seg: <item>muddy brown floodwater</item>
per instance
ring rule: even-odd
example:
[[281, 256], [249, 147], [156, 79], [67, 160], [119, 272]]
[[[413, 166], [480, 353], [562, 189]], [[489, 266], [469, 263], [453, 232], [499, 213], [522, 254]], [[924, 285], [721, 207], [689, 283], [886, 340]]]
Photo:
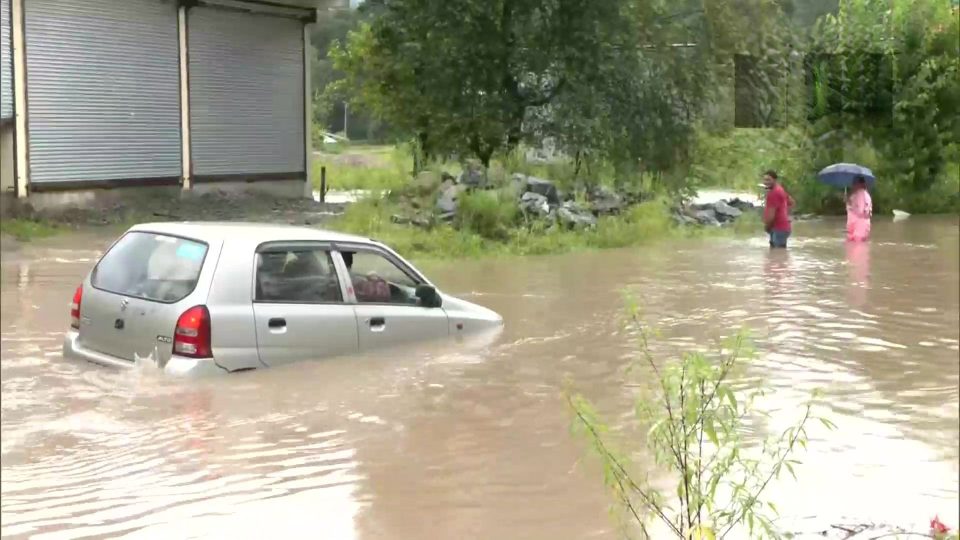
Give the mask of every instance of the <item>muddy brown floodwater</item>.
[[776, 389], [762, 405], [772, 413], [769, 431], [795, 420], [811, 389], [826, 389], [825, 413], [839, 426], [834, 432], [814, 428], [796, 480], [784, 479], [772, 491], [786, 530], [812, 517], [822, 521], [924, 523], [937, 513], [947, 524], [958, 525], [958, 376], [958, 279], [958, 219], [912, 219], [896, 223], [878, 217], [871, 245], [845, 246], [839, 220], [799, 224], [789, 252], [769, 252], [762, 238], [693, 241], [642, 249], [577, 253], [564, 256], [433, 263], [422, 265], [442, 288], [502, 312], [506, 329], [493, 342], [468, 348], [447, 344], [375, 356], [312, 362], [200, 382], [171, 381], [150, 372], [120, 372], [62, 359], [59, 346], [74, 288], [110, 237], [73, 235], [4, 255], [2, 266], [2, 537], [77, 538], [81, 537], [413, 539], [573, 539], [618, 537], [606, 513], [610, 502], [597, 468], [572, 436], [560, 392], [567, 376], [612, 419], [622, 418], [632, 399], [619, 371], [634, 349], [620, 322], [623, 290], [631, 290], [663, 333], [658, 350], [676, 352], [702, 345], [743, 325], [751, 327], [760, 353], [747, 370]]

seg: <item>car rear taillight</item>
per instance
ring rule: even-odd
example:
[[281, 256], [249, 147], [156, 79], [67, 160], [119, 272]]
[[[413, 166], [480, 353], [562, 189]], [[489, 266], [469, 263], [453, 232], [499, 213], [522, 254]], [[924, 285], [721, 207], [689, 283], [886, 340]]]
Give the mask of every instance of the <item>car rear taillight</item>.
[[71, 324], [71, 328], [78, 329], [80, 328], [80, 311], [83, 289], [81, 284], [76, 290], [70, 306]]
[[203, 305], [193, 307], [184, 312], [179, 318], [176, 325], [173, 342], [173, 354], [194, 358], [208, 358], [212, 357], [211, 338], [211, 328], [209, 310]]

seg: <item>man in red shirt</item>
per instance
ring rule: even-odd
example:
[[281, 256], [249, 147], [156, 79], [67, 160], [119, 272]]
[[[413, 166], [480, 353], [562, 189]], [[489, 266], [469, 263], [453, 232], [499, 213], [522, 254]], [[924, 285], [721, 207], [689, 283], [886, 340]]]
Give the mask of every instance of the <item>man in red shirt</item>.
[[769, 170], [764, 174], [763, 183], [767, 191], [763, 218], [764, 226], [769, 235], [771, 248], [786, 248], [788, 239], [792, 230], [789, 210], [795, 203], [780, 183], [776, 171]]

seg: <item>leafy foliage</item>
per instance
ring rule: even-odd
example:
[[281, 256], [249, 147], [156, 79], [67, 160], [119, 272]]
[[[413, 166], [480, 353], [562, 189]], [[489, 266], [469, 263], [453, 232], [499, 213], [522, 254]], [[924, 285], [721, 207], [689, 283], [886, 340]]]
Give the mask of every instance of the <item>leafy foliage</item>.
[[332, 54], [335, 66], [347, 74], [347, 83], [356, 93], [355, 100], [416, 139], [424, 155], [468, 150], [486, 165], [495, 151], [517, 145], [522, 137], [522, 124], [527, 108], [543, 106], [553, 100], [569, 81], [571, 74], [591, 71], [607, 30], [620, 19], [618, 3], [583, 0], [497, 0], [406, 0], [385, 3], [377, 18], [350, 35], [345, 46], [336, 47]]
[[881, 182], [874, 200], [877, 209], [900, 208], [911, 211], [957, 211], [960, 207], [960, 57], [960, 12], [946, 0], [909, 0], [894, 2], [883, 0], [841, 0], [838, 14], [825, 16], [818, 23], [813, 50], [830, 61], [820, 65], [811, 105], [816, 118], [812, 135], [815, 146], [815, 164], [818, 168], [832, 162], [867, 156]]
[[[352, 110], [345, 116], [346, 97], [343, 86], [338, 83], [346, 75], [335, 67], [333, 59], [329, 53], [332, 45], [345, 39], [350, 31], [356, 29], [363, 21], [367, 21], [376, 14], [378, 3], [369, 1], [363, 3], [358, 9], [338, 10], [330, 10], [313, 25], [311, 36], [313, 51], [311, 69], [311, 81], [314, 94], [313, 99], [313, 117], [315, 130], [344, 131], [345, 136], [353, 138], [361, 138], [367, 141], [385, 140], [389, 134], [389, 128], [364, 112]], [[322, 137], [314, 135], [315, 144], [320, 144]], [[345, 117], [349, 115], [348, 126], [345, 126]]]
[[[629, 307], [630, 324], [638, 337], [639, 352], [635, 367], [644, 367], [653, 380], [652, 387], [637, 399], [635, 410], [636, 419], [646, 431], [645, 447], [653, 456], [655, 465], [670, 476], [676, 485], [668, 495], [634, 469], [627, 456], [636, 449], [618, 450], [611, 440], [610, 430], [587, 399], [577, 394], [569, 394], [568, 401], [574, 416], [573, 426], [588, 442], [600, 459], [606, 484], [612, 490], [628, 521], [646, 538], [652, 538], [651, 525], [657, 522], [677, 538], [725, 538], [741, 526], [751, 536], [778, 536], [772, 517], [778, 515], [776, 506], [763, 498], [766, 488], [784, 472], [794, 476], [794, 468], [799, 462], [792, 457], [796, 450], [807, 446], [807, 425], [813, 419], [812, 402], [806, 406], [796, 423], [778, 435], [765, 440], [759, 450], [748, 448], [742, 437], [745, 421], [750, 417], [767, 415], [754, 406], [755, 400], [765, 394], [765, 388], [756, 386], [745, 392], [735, 392], [731, 382], [752, 353], [746, 334], [741, 332], [727, 342], [714, 357], [692, 352], [678, 360], [662, 363], [653, 358], [649, 341], [653, 333], [640, 320], [636, 306]], [[821, 422], [830, 429], [833, 425], [822, 417]]]

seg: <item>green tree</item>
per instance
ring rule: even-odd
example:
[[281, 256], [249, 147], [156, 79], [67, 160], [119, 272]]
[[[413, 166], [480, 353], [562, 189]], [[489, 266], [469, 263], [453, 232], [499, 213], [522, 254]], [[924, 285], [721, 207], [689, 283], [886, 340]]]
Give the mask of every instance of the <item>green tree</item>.
[[385, 3], [372, 22], [356, 31], [333, 54], [335, 66], [347, 74], [345, 82], [355, 101], [415, 138], [424, 154], [452, 151], [469, 151], [486, 166], [495, 152], [515, 148], [523, 138], [523, 123], [529, 109], [550, 105], [574, 79], [587, 81], [598, 68], [598, 59], [623, 27], [624, 15], [620, 2], [583, 0], [401, 0]]
[[[313, 27], [311, 38], [313, 49], [311, 72], [311, 80], [314, 91], [313, 107], [314, 123], [324, 129], [338, 130], [343, 128], [344, 109], [347, 97], [336, 83], [344, 78], [344, 73], [337, 69], [330, 54], [331, 46], [346, 39], [350, 31], [356, 30], [362, 22], [370, 20], [382, 6], [381, 2], [367, 1], [355, 9], [331, 10], [323, 15]], [[350, 133], [345, 133], [348, 138], [351, 134], [362, 133], [364, 138], [368, 140], [383, 136], [384, 128], [362, 110], [350, 111], [349, 127]]]
[[911, 211], [931, 211], [956, 210], [960, 204], [960, 179], [960, 71], [960, 12], [946, 0], [841, 0], [839, 12], [821, 18], [814, 33], [813, 50], [821, 58], [815, 66], [811, 107], [815, 121], [813, 135], [818, 148], [817, 167], [831, 162], [869, 157], [879, 180], [875, 207], [888, 209], [893, 205]]

